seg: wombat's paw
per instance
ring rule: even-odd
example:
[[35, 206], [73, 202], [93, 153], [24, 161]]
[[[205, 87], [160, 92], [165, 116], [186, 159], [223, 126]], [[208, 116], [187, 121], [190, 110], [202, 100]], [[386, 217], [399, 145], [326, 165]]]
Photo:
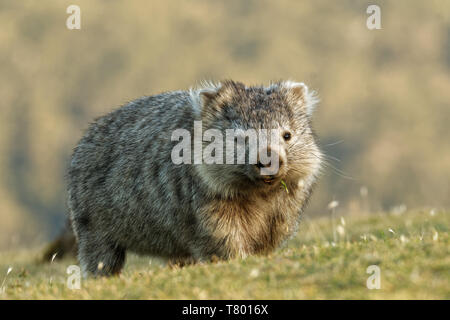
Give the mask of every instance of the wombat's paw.
[[108, 276], [120, 274], [125, 262], [125, 250], [118, 246], [99, 244], [94, 244], [85, 241], [79, 243], [79, 259], [84, 275], [87, 276], [92, 275], [96, 277], [99, 276]]
[[168, 264], [169, 267], [173, 269], [181, 268], [185, 266], [196, 264], [197, 262], [194, 258], [190, 257], [183, 257], [179, 258], [175, 258], [169, 259]]

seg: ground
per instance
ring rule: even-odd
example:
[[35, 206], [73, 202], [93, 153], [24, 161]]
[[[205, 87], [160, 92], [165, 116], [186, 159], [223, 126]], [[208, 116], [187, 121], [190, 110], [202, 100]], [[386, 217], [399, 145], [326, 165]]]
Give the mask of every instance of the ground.
[[[450, 212], [440, 210], [416, 210], [416, 211], [337, 217], [333, 221], [330, 217], [318, 219], [304, 217], [298, 234], [284, 246], [268, 256], [258, 256], [224, 262], [210, 263], [185, 267], [180, 269], [170, 268], [157, 260], [146, 257], [129, 256], [124, 270], [120, 276], [100, 279], [81, 279], [81, 289], [70, 289], [67, 284], [69, 277], [67, 271], [68, 265], [76, 265], [74, 258], [45, 264], [35, 262], [43, 250], [39, 249], [0, 253], [0, 299], [450, 299]], [[367, 268], [373, 265], [379, 267], [380, 289], [367, 289], [368, 278], [377, 276], [373, 270], [367, 274]], [[368, 283], [375, 286], [374, 280]]]

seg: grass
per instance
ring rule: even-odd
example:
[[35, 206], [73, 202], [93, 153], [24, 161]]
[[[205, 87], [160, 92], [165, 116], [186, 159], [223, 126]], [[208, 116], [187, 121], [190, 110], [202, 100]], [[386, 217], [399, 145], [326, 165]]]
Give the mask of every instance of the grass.
[[[450, 242], [449, 238], [450, 214], [445, 211], [421, 211], [405, 212], [401, 214], [375, 214], [364, 216], [339, 218], [335, 220], [336, 230], [333, 234], [330, 219], [311, 220], [305, 216], [298, 234], [283, 247], [266, 257], [256, 256], [245, 259], [191, 266], [180, 269], [171, 269], [154, 259], [129, 255], [125, 269], [120, 276], [106, 279], [82, 279], [80, 290], [72, 290], [67, 287], [66, 267], [77, 262], [71, 258], [49, 264], [35, 263], [41, 250], [30, 250], [0, 253], [0, 285], [4, 280], [3, 290], [0, 288], [0, 299], [450, 299]], [[379, 266], [381, 273], [381, 288], [370, 290], [365, 286], [369, 275], [365, 272], [370, 264]], [[11, 266], [13, 271], [4, 279], [7, 271]]]

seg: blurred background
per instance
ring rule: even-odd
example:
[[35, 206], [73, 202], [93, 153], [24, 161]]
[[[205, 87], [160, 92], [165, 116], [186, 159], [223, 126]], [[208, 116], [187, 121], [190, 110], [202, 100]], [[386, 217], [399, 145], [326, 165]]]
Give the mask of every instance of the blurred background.
[[[0, 0], [0, 250], [17, 246], [28, 246], [43, 243], [55, 235], [64, 224], [66, 213], [65, 170], [72, 150], [92, 119], [140, 96], [190, 87], [203, 79], [217, 80], [230, 78], [250, 84], [267, 84], [270, 80], [289, 79], [305, 82], [319, 93], [321, 102], [313, 119], [322, 148], [330, 159], [307, 211], [310, 217], [329, 214], [327, 206], [333, 199], [339, 202], [338, 210], [355, 214], [383, 210], [402, 210], [406, 207], [449, 207], [450, 147], [450, 1], [316, 1], [259, 0], [241, 1], [94, 1], [80, 0], [64, 1]], [[66, 29], [67, 8], [71, 3], [81, 7], [81, 30]], [[381, 7], [381, 30], [368, 30], [366, 9], [372, 3]]]

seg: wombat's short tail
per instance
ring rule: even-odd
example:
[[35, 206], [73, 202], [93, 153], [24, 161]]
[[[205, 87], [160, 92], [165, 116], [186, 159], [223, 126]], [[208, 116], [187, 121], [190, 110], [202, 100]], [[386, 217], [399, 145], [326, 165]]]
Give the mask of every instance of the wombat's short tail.
[[76, 257], [77, 248], [76, 239], [69, 221], [67, 221], [66, 225], [57, 238], [50, 243], [46, 248], [42, 257], [42, 262], [49, 262], [53, 259], [61, 259], [67, 256]]

